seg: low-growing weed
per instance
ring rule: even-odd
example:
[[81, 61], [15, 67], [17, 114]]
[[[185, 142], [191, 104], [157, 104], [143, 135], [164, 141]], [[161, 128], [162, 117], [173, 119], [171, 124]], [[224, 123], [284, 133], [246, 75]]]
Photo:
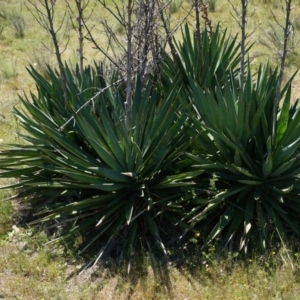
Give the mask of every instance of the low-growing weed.
[[48, 50], [44, 48], [39, 48], [41, 49], [33, 49], [33, 51], [28, 55], [29, 59], [29, 62], [44, 78], [48, 79], [47, 66], [50, 66], [52, 63], [51, 55], [49, 51]]
[[175, 13], [178, 12], [178, 11], [182, 5], [183, 1], [184, 0], [172, 0], [171, 3], [171, 13]]
[[16, 37], [19, 38], [24, 38], [25, 34], [25, 21], [24, 17], [20, 14], [16, 13], [14, 13], [10, 16], [9, 21], [11, 26], [14, 32]]
[[207, 0], [207, 5], [210, 12], [215, 12], [216, 10], [217, 0]]
[[16, 68], [17, 64], [17, 59], [15, 58], [13, 58], [8, 61], [2, 61], [0, 65], [0, 73], [2, 78], [5, 79], [11, 79], [16, 77], [17, 76], [17, 72]]
[[0, 39], [3, 39], [4, 38], [3, 35], [4, 30], [5, 26], [4, 27], [4, 22], [1, 21], [1, 18], [0, 21]]

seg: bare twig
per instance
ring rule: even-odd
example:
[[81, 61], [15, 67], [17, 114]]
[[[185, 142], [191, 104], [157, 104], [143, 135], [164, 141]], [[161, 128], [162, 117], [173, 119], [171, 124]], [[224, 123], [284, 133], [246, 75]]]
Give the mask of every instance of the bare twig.
[[84, 28], [83, 21], [84, 19], [86, 23], [89, 20], [93, 12], [91, 9], [91, 13], [86, 17], [84, 16], [84, 12], [90, 3], [90, 0], [74, 0], [76, 7], [76, 13], [73, 9], [68, 0], [66, 0], [69, 10], [73, 17], [76, 19], [76, 24], [70, 17], [73, 26], [76, 28], [78, 39], [78, 46], [79, 64], [79, 68], [81, 75], [83, 72], [83, 62], [85, 58], [84, 57], [84, 34], [83, 30]]
[[245, 64], [246, 42], [247, 38], [251, 35], [253, 34], [256, 29], [256, 28], [249, 34], [247, 34], [246, 29], [247, 25], [247, 21], [253, 16], [254, 12], [247, 18], [249, 0], [241, 0], [241, 12], [237, 9], [235, 5], [230, 1], [232, 0], [228, 0], [235, 14], [231, 13], [231, 14], [239, 26], [241, 31], [240, 48], [240, 73], [239, 82], [240, 88], [242, 91], [244, 86]]
[[[291, 32], [291, 19], [290, 21], [292, 6], [291, 8], [292, 0], [284, 0], [285, 2], [285, 8], [281, 0], [282, 6], [282, 10], [284, 11], [285, 17], [285, 23], [284, 28], [282, 25], [281, 27], [283, 30], [283, 35], [284, 33], [283, 40], [281, 56], [280, 68], [277, 85], [276, 88], [276, 95], [274, 100], [273, 111], [273, 115], [272, 136], [272, 140], [274, 144], [275, 140], [275, 134], [276, 116], [281, 96], [280, 97], [281, 92], [281, 88], [285, 67], [285, 63], [288, 52], [288, 40], [290, 36]], [[276, 18], [275, 16], [275, 20], [277, 20]]]
[[55, 12], [54, 8], [55, 4], [55, 1], [49, 0], [38, 0], [39, 6], [36, 2], [32, 0], [27, 0], [31, 6], [25, 5], [41, 27], [44, 28], [51, 38], [54, 46], [54, 49], [59, 68], [60, 76], [62, 84], [63, 92], [65, 103], [65, 107], [68, 108], [68, 100], [66, 84], [65, 71], [64, 65], [62, 59], [62, 54], [67, 46], [67, 42], [63, 51], [60, 48], [61, 43], [59, 41], [57, 36], [62, 27], [65, 22], [67, 12], [65, 11], [64, 15], [62, 20], [56, 29], [54, 23]]
[[243, 90], [244, 84], [245, 63], [245, 42], [247, 37], [246, 34], [246, 26], [247, 22], [246, 17], [247, 14], [248, 0], [241, 0], [242, 10], [240, 28], [241, 26], [241, 38], [240, 47], [241, 51], [240, 66], [240, 89]]
[[116, 67], [116, 68], [120, 70], [125, 71], [125, 69], [122, 69], [122, 65], [121, 67], [116, 60], [109, 54], [107, 50], [103, 49], [97, 42], [94, 38], [93, 33], [92, 35], [92, 30], [93, 28], [90, 29], [87, 25], [83, 19], [83, 23], [88, 34], [87, 35], [86, 39], [91, 42], [94, 46], [94, 49], [98, 50], [100, 52], [108, 59], [110, 63]]
[[128, 6], [127, 10], [128, 14], [127, 29], [127, 75], [126, 99], [125, 106], [126, 116], [126, 120], [127, 128], [129, 131], [131, 120], [131, 110], [132, 82], [132, 37], [133, 39], [132, 30], [132, 16], [133, 4], [133, 0], [128, 0]]

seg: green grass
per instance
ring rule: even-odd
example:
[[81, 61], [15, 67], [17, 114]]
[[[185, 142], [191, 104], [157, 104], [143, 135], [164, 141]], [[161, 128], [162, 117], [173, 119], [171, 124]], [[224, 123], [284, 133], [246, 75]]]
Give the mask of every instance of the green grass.
[[[280, 299], [299, 300], [300, 288], [300, 255], [296, 252], [289, 252], [289, 258], [284, 250], [270, 252], [263, 256], [258, 255], [242, 260], [232, 254], [218, 260], [218, 251], [213, 250], [207, 253], [197, 252], [183, 256], [179, 264], [172, 263], [161, 266], [153, 265], [150, 258], [146, 256], [132, 261], [131, 273], [127, 274], [128, 266], [117, 266], [113, 261], [106, 264], [101, 263], [96, 269], [92, 269], [77, 277], [70, 276], [81, 268], [84, 262], [67, 248], [61, 247], [55, 251], [43, 246], [48, 239], [46, 233], [33, 234], [29, 228], [19, 228], [17, 222], [20, 218], [17, 203], [0, 202], [0, 299], [63, 299], [152, 299]], [[6, 22], [0, 23], [1, 36], [0, 41], [0, 144], [19, 142], [15, 132], [20, 130], [11, 112], [12, 106], [18, 105], [17, 94], [27, 93], [35, 88], [25, 68], [30, 63], [39, 63], [41, 66], [46, 59], [53, 61], [53, 55], [43, 48], [39, 41], [46, 40], [46, 35], [34, 21], [29, 12], [24, 7], [21, 13], [26, 23], [24, 38], [16, 39], [13, 28]], [[257, 42], [262, 35], [262, 29], [267, 30], [271, 20], [270, 7], [280, 16], [280, 7], [273, 5], [271, 1], [256, 1], [250, 1], [249, 8], [250, 13], [256, 8], [254, 15], [249, 21], [249, 31], [259, 26], [249, 40]], [[215, 12], [210, 15], [215, 24], [219, 21], [223, 28], [227, 28], [236, 34], [237, 26], [230, 14], [230, 6], [227, 1], [218, 1]], [[272, 59], [272, 53], [260, 43], [255, 43], [250, 53], [255, 65], [267, 59]], [[77, 45], [76, 33], [71, 31], [69, 49], [64, 54], [64, 59], [73, 61]], [[299, 65], [299, 48], [289, 57], [287, 74], [291, 74]], [[86, 43], [86, 51], [87, 63], [102, 57]], [[4, 4], [10, 9], [18, 8], [26, 0], [14, 1], [0, 1], [0, 7]], [[300, 96], [300, 82], [298, 74], [294, 82], [294, 97]], [[175, 19], [184, 16], [184, 10], [176, 10]], [[14, 71], [10, 70], [15, 57], [19, 57]], [[45, 58], [34, 52], [35, 49], [48, 54]], [[10, 195], [0, 190], [0, 200]], [[300, 12], [298, 6], [294, 12], [295, 17]], [[183, 7], [188, 7], [187, 1], [183, 1]], [[92, 21], [96, 21], [99, 16], [95, 14]], [[237, 5], [239, 0], [231, 1]], [[1, 186], [8, 182], [0, 182]], [[32, 58], [36, 54], [36, 59]], [[41, 61], [37, 62], [38, 57]]]

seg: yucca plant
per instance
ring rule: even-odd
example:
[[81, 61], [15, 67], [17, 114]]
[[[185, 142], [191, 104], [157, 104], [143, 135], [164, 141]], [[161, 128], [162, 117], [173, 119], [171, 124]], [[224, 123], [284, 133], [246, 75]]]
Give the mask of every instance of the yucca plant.
[[[179, 237], [175, 231], [185, 227], [184, 218], [189, 208], [189, 200], [196, 197], [202, 190], [194, 188], [193, 178], [201, 173], [201, 170], [190, 170], [191, 160], [182, 158], [182, 154], [191, 141], [184, 133], [184, 128], [189, 125], [184, 115], [180, 116], [176, 112], [178, 105], [175, 97], [177, 90], [173, 87], [165, 94], [150, 83], [143, 87], [137, 82], [133, 99], [131, 126], [127, 128], [125, 120], [124, 99], [117, 87], [109, 87], [101, 73], [87, 69], [81, 77], [79, 70], [72, 72], [66, 67], [69, 106], [65, 108], [62, 89], [58, 73], [48, 69], [49, 82], [31, 68], [30, 72], [37, 84], [38, 95], [31, 94], [31, 99], [21, 98], [25, 111], [15, 110], [15, 114], [26, 133], [21, 135], [25, 144], [6, 146], [0, 150], [1, 167], [0, 178], [14, 177], [19, 181], [7, 187], [17, 190], [16, 198], [30, 203], [35, 214], [34, 224], [56, 220], [55, 227], [62, 227], [69, 222], [73, 225], [56, 240], [76, 235], [79, 231], [86, 241], [83, 251], [95, 242], [98, 246], [98, 254], [94, 257], [99, 259], [107, 247], [113, 242], [117, 243], [117, 254], [133, 251], [137, 243], [150, 246], [154, 242], [165, 253], [163, 238], [167, 241]], [[88, 105], [84, 105], [93, 93], [88, 87], [107, 88]]]
[[[79, 66], [76, 64], [74, 71], [66, 64], [64, 67], [66, 79], [66, 84], [68, 99], [68, 106], [73, 109], [77, 110], [83, 105], [87, 105], [92, 108], [96, 102], [101, 98], [101, 93], [97, 93], [102, 89], [106, 89], [110, 85], [116, 86], [120, 82], [117, 72], [109, 69], [103, 64], [94, 63], [94, 66], [89, 66], [85, 67], [83, 74], [80, 74]], [[63, 91], [62, 85], [58, 71], [51, 68], [48, 65], [47, 68], [43, 74], [39, 73], [36, 68], [30, 67], [28, 71], [31, 77], [35, 80], [38, 93], [36, 95], [31, 93], [32, 100], [46, 113], [52, 115], [54, 110], [61, 109], [60, 104], [64, 99], [62, 95]], [[71, 113], [67, 108], [63, 110], [59, 110], [59, 112], [64, 118], [68, 118]], [[118, 90], [122, 90], [121, 86]], [[52, 102], [48, 100], [52, 98]], [[92, 99], [91, 102], [87, 100]]]
[[194, 111], [191, 115], [196, 114], [193, 120], [195, 130], [193, 135], [199, 135], [192, 146], [193, 154], [187, 154], [189, 158], [193, 159], [199, 169], [204, 170], [214, 178], [214, 183], [219, 192], [204, 205], [202, 210], [191, 222], [192, 226], [198, 226], [204, 228], [210, 232], [206, 241], [208, 243], [220, 235], [228, 242], [232, 240], [234, 236], [240, 239], [239, 248], [247, 250], [250, 241], [257, 245], [256, 237], [259, 237], [261, 249], [266, 249], [271, 235], [275, 233], [281, 241], [286, 241], [289, 233], [300, 234], [300, 221], [299, 217], [300, 207], [300, 184], [299, 180], [300, 168], [299, 158], [300, 132], [300, 110], [298, 106], [298, 99], [292, 106], [291, 101], [291, 78], [281, 91], [282, 105], [278, 110], [275, 122], [276, 126], [275, 135], [272, 139], [272, 132], [273, 116], [272, 112], [278, 77], [277, 70], [273, 71], [266, 65], [260, 68], [254, 80], [249, 67], [244, 89], [241, 91], [233, 73], [228, 80], [228, 74], [224, 74], [224, 79], [219, 87], [213, 92], [208, 89], [202, 88], [198, 83], [190, 82], [191, 89], [190, 93]]
[[[229, 69], [237, 78], [239, 70], [240, 56], [239, 46], [237, 42], [237, 35], [233, 37], [228, 34], [226, 30], [222, 32], [219, 24], [211, 34], [207, 29], [206, 29], [201, 32], [201, 41], [198, 41], [196, 33], [191, 33], [191, 31], [187, 24], [183, 27], [182, 34], [182, 41], [173, 40], [176, 47], [175, 62], [171, 55], [166, 54], [162, 68], [166, 76], [163, 80], [167, 81], [175, 77], [176, 74], [180, 74], [184, 86], [188, 87], [191, 81], [197, 82], [202, 87], [212, 89], [212, 90], [224, 80], [224, 71], [228, 73]], [[251, 48], [247, 47], [246, 52]]]

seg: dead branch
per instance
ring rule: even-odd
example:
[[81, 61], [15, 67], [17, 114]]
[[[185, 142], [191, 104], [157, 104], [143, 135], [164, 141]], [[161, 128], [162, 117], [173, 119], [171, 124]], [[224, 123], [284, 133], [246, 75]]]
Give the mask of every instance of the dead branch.
[[59, 41], [58, 36], [59, 31], [60, 31], [65, 23], [67, 12], [66, 10], [61, 21], [56, 29], [54, 22], [55, 14], [54, 5], [55, 7], [55, 1], [49, 0], [38, 0], [38, 4], [31, 0], [27, 0], [31, 6], [26, 5], [27, 8], [38, 23], [41, 27], [45, 29], [50, 36], [54, 46], [54, 51], [57, 61], [59, 67], [59, 71], [62, 84], [63, 91], [65, 103], [65, 107], [68, 108], [68, 100], [66, 84], [65, 71], [64, 65], [62, 59], [62, 54], [67, 47], [68, 41], [65, 45], [64, 50], [61, 49], [61, 44], [63, 40]]

